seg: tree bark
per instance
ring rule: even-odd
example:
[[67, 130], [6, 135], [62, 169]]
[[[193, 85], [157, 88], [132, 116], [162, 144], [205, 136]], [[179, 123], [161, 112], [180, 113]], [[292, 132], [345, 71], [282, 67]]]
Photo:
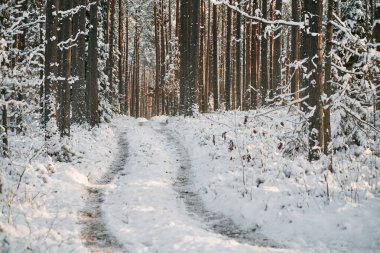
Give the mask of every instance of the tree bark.
[[[327, 98], [323, 106], [324, 114], [324, 145], [323, 150], [326, 155], [331, 155], [332, 151], [330, 146], [331, 142], [331, 126], [330, 122], [331, 114], [330, 116], [331, 98], [332, 93], [331, 84], [331, 76], [332, 56], [332, 51], [333, 41], [332, 43], [333, 35], [333, 26], [331, 22], [333, 19], [334, 0], [328, 0], [328, 4], [327, 17], [328, 20], [326, 32], [326, 48], [325, 59], [326, 57], [325, 70], [324, 91]], [[330, 172], [332, 169], [332, 164], [329, 165]], [[332, 158], [330, 162], [332, 163]]]
[[117, 0], [110, 0], [110, 13], [109, 34], [109, 49], [108, 66], [107, 73], [109, 81], [109, 86], [110, 92], [109, 101], [112, 105], [113, 104], [115, 93], [115, 88], [113, 82], [113, 74], [114, 58], [114, 54], [115, 40], [114, 36], [115, 32], [115, 5]]
[[58, 74], [58, 54], [57, 39], [58, 17], [55, 13], [59, 12], [58, 11], [58, 0], [47, 0], [46, 5], [46, 34], [45, 57], [45, 76], [44, 87], [45, 85], [44, 94], [44, 113], [45, 135], [45, 139], [47, 142], [47, 150], [48, 154], [52, 155], [57, 152], [57, 147], [51, 141], [53, 137], [57, 134], [56, 103], [57, 96], [58, 90], [58, 84], [57, 80]]
[[[293, 76], [291, 80], [291, 93], [292, 93], [295, 100], [298, 100], [300, 97], [299, 91], [300, 87], [300, 69], [297, 62], [300, 60], [300, 51], [301, 37], [300, 30], [299, 26], [293, 26], [292, 29], [292, 34], [291, 51], [292, 51], [291, 55], [291, 59], [292, 63], [294, 66], [294, 71]], [[299, 22], [301, 17], [300, 16], [300, 0], [292, 0], [292, 18], [294, 22]]]
[[230, 110], [231, 108], [231, 38], [232, 28], [231, 30], [232, 24], [232, 13], [231, 8], [227, 7], [227, 14], [226, 35], [226, 40], [225, 61], [225, 104], [226, 110]]
[[314, 160], [319, 158], [320, 151], [323, 151], [324, 143], [324, 121], [323, 108], [321, 98], [323, 91], [323, 74], [322, 63], [323, 59], [322, 44], [322, 28], [323, 6], [323, 0], [307, 0], [305, 3], [305, 9], [309, 25], [306, 21], [306, 29], [310, 28], [310, 33], [307, 34], [305, 39], [306, 45], [306, 52], [308, 52], [308, 71], [312, 73], [307, 81], [308, 84], [309, 98], [308, 102], [309, 106], [313, 112], [309, 120], [309, 160]]
[[189, 42], [190, 38], [189, 33], [189, 27], [191, 23], [189, 20], [190, 16], [189, 14], [190, 0], [180, 0], [180, 17], [179, 40], [180, 62], [180, 114], [186, 114], [188, 109], [188, 105], [185, 98], [189, 96], [188, 86], [189, 87], [189, 56]]
[[73, 31], [78, 34], [77, 39], [77, 45], [73, 49], [73, 64], [72, 62], [73, 70], [73, 77], [77, 79], [75, 81], [73, 84], [72, 101], [72, 118], [73, 122], [78, 124], [82, 124], [86, 122], [86, 112], [85, 77], [85, 73], [86, 41], [85, 43], [86, 38], [85, 34], [86, 30], [86, 12], [87, 0], [76, 0], [72, 3], [76, 4], [73, 6], [80, 6], [80, 10], [74, 15], [73, 20]]
[[[71, 76], [71, 43], [70, 41], [72, 33], [72, 14], [67, 14], [65, 15], [61, 15], [59, 37], [58, 35], [60, 45], [59, 50], [60, 57], [59, 72], [60, 79], [59, 80], [59, 128], [61, 137], [66, 136], [70, 136], [70, 130], [71, 120], [70, 122], [71, 105], [70, 90], [71, 86], [70, 82]], [[60, 11], [64, 11], [63, 12], [71, 10], [72, 6], [71, 1], [60, 0]]]
[[[281, 43], [282, 45], [281, 27], [277, 27], [275, 32], [274, 35], [274, 71], [273, 84], [273, 88], [274, 94], [278, 94], [278, 87], [281, 86], [281, 82], [282, 78], [281, 73], [281, 66], [282, 66], [281, 62], [282, 48]], [[275, 13], [275, 19], [279, 21], [282, 17], [281, 12], [282, 14], [282, 0], [276, 0]]]
[[155, 0], [154, 5], [154, 11], [155, 41], [155, 54], [156, 60], [155, 64], [156, 64], [155, 75], [155, 79], [154, 100], [154, 105], [153, 109], [154, 115], [159, 115], [160, 113], [160, 108], [159, 103], [160, 99], [159, 92], [161, 79], [160, 76], [161, 71], [160, 70], [161, 61], [160, 58], [160, 50], [159, 29], [159, 22], [157, 6], [157, 2]]
[[212, 61], [213, 59], [212, 66], [212, 83], [213, 91], [214, 97], [213, 95], [214, 101], [214, 109], [215, 111], [219, 109], [219, 94], [218, 73], [218, 35], [217, 30], [218, 20], [217, 5], [213, 4], [213, 18], [212, 29], [213, 37], [212, 35], [213, 40], [212, 53]]
[[[261, 48], [261, 104], [264, 105], [265, 103], [266, 98], [268, 90], [268, 56], [267, 58], [268, 52], [268, 43], [266, 31], [266, 26], [268, 26], [264, 23], [262, 23], [262, 29]], [[267, 19], [268, 15], [267, 14], [267, 0], [263, 0], [262, 3], [262, 7], [263, 19]]]
[[119, 0], [119, 22], [118, 26], [119, 38], [119, 67], [118, 74], [119, 84], [118, 91], [119, 99], [120, 111], [121, 115], [126, 113], [125, 101], [126, 103], [125, 92], [124, 71], [124, 13], [125, 9], [123, 7], [123, 0]]
[[[242, 86], [241, 81], [242, 77], [241, 60], [241, 52], [242, 54], [241, 47], [242, 43], [241, 30], [241, 13], [237, 11], [236, 16], [236, 85], [236, 109], [242, 109]], [[237, 1], [238, 8], [240, 8], [240, 0]]]
[[[259, 72], [260, 62], [260, 50], [259, 31], [260, 27], [259, 24], [253, 24], [252, 27], [252, 53], [251, 66], [252, 70], [251, 81], [252, 88], [251, 89], [251, 105], [252, 109], [257, 107], [259, 103], [258, 98], [258, 93], [259, 95], [261, 91], [260, 76]], [[258, 0], [254, 0], [253, 3], [253, 13], [258, 7]]]
[[98, 39], [97, 33], [98, 27], [98, 21], [97, 14], [98, 4], [98, 0], [90, 0], [89, 22], [91, 26], [88, 35], [88, 55], [87, 60], [88, 64], [87, 71], [86, 89], [87, 95], [87, 115], [88, 123], [93, 127], [99, 124], [100, 121], [98, 109], [99, 100], [98, 95], [98, 67], [97, 69], [98, 61], [98, 53], [97, 49]]

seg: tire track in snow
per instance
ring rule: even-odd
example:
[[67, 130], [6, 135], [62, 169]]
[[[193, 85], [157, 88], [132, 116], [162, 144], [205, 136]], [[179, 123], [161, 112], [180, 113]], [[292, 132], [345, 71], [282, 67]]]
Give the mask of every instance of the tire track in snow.
[[212, 212], [206, 208], [200, 195], [195, 191], [193, 170], [191, 168], [191, 161], [187, 150], [173, 134], [166, 128], [164, 123], [161, 123], [161, 128], [157, 129], [157, 131], [167, 137], [168, 141], [172, 144], [178, 157], [177, 161], [181, 164], [174, 184], [174, 188], [178, 193], [180, 198], [183, 199], [190, 216], [194, 216], [200, 218], [202, 222], [206, 225], [206, 229], [210, 230], [214, 232], [235, 240], [241, 243], [245, 243], [256, 246], [276, 248], [283, 248], [283, 247], [270, 239], [259, 233], [257, 228], [250, 230], [244, 230], [234, 223], [232, 219], [226, 217], [219, 213]]
[[108, 230], [103, 217], [102, 205], [104, 201], [104, 194], [103, 189], [110, 183], [111, 183], [118, 174], [124, 175], [126, 174], [120, 173], [124, 168], [128, 155], [128, 144], [125, 138], [125, 132], [121, 132], [119, 135], [118, 148], [118, 152], [115, 159], [111, 164], [107, 173], [102, 176], [102, 178], [96, 181], [94, 186], [87, 188], [87, 198], [85, 208], [79, 212], [79, 216], [80, 224], [82, 225], [81, 236], [85, 245], [89, 250], [91, 252], [125, 252], [120, 242]]

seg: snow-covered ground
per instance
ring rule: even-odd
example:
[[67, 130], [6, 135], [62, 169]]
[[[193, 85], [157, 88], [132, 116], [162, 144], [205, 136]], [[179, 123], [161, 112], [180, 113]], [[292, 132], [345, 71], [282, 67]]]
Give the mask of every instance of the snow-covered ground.
[[[118, 118], [91, 131], [79, 128], [74, 129], [71, 146], [74, 154], [70, 163], [52, 161], [39, 154], [29, 161], [23, 155], [13, 161], [0, 161], [8, 174], [3, 176], [12, 184], [5, 186], [6, 192], [2, 195], [0, 223], [0, 252], [88, 252], [83, 234], [84, 227], [80, 214], [89, 198], [86, 188], [97, 187], [102, 191], [102, 218], [107, 230], [121, 245], [119, 249], [110, 248], [108, 252], [319, 252], [380, 252], [380, 187], [379, 172], [380, 160], [371, 151], [358, 147], [351, 147], [335, 155], [333, 161], [334, 174], [327, 170], [328, 160], [324, 158], [317, 162], [309, 163], [305, 157], [303, 127], [295, 114], [291, 116], [285, 111], [280, 110], [272, 112], [227, 112], [203, 115], [192, 118], [174, 117], [156, 117], [149, 121], [144, 119]], [[97, 182], [110, 168], [119, 155], [126, 156], [124, 169], [110, 183], [99, 186]], [[43, 144], [37, 141], [33, 144], [20, 138], [20, 143], [14, 144], [18, 147], [28, 144], [28, 148], [19, 149], [26, 154], [39, 149]], [[122, 137], [127, 141], [127, 151], [119, 153], [118, 140]], [[26, 169], [17, 191], [18, 179], [24, 168]], [[104, 247], [97, 252], [107, 251]], [[39, 135], [34, 140], [42, 140]]]
[[[110, 125], [103, 125], [90, 131], [83, 128], [74, 127], [72, 131], [72, 138], [71, 143], [73, 155], [72, 162], [68, 163], [53, 161], [39, 152], [43, 149], [43, 136], [39, 136], [37, 131], [30, 134], [31, 136], [15, 136], [10, 144], [11, 152], [17, 152], [12, 159], [1, 159], [0, 167], [6, 174], [1, 182], [9, 182], [4, 187], [4, 193], [1, 197], [0, 206], [1, 210], [0, 221], [0, 252], [86, 252], [87, 250], [83, 243], [78, 212], [85, 206], [86, 188], [92, 186], [94, 182], [105, 173], [117, 152], [118, 132], [124, 127], [116, 120]], [[25, 169], [20, 185], [17, 189], [20, 177]]]
[[299, 121], [285, 110], [270, 112], [229, 112], [200, 116], [196, 118], [179, 118], [169, 119], [167, 127], [177, 134], [178, 138], [188, 150], [196, 178], [194, 182], [208, 209], [213, 210], [233, 219], [239, 225], [246, 228], [255, 228], [278, 243], [293, 249], [299, 249], [303, 252], [380, 252], [380, 180], [379, 176], [380, 158], [373, 155], [371, 151], [356, 147], [351, 147], [345, 152], [337, 153], [333, 159], [334, 174], [327, 171], [327, 162], [325, 158], [318, 162], [309, 163], [301, 151], [303, 140], [300, 134], [302, 127], [297, 125]]
[[176, 149], [180, 148], [169, 142], [166, 136], [159, 130], [163, 128], [162, 124], [151, 122], [129, 122], [128, 128], [127, 139], [129, 143], [129, 156], [126, 166], [126, 175], [116, 181], [114, 187], [107, 192], [103, 208], [111, 231], [124, 246], [127, 252], [288, 252], [288, 250], [271, 250], [237, 242], [207, 230], [200, 220], [187, 212], [183, 201], [173, 187], [173, 185], [177, 179], [176, 175], [181, 166], [181, 162]]

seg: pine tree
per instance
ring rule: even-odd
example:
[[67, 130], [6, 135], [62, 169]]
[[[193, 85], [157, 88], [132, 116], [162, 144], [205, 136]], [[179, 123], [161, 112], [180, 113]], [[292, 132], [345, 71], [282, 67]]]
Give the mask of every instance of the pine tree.
[[87, 100], [86, 98], [87, 106], [87, 117], [88, 123], [92, 126], [96, 126], [100, 121], [100, 117], [98, 109], [99, 98], [98, 97], [98, 51], [97, 53], [98, 38], [97, 34], [98, 28], [98, 17], [97, 19], [98, 11], [98, 0], [92, 0], [88, 3], [90, 3], [89, 17], [89, 22], [91, 27], [88, 33], [88, 48], [87, 65], [86, 84], [86, 88]]

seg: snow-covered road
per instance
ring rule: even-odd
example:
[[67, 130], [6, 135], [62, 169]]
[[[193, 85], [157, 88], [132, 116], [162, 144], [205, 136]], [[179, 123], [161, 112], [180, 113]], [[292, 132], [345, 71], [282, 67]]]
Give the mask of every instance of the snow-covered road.
[[109, 232], [115, 236], [116, 240], [122, 244], [122, 251], [131, 252], [265, 252], [288, 251], [251, 245], [247, 242], [252, 239], [253, 244], [270, 245], [276, 246], [259, 235], [255, 238], [253, 233], [243, 232], [229, 220], [206, 210], [202, 205], [200, 197], [191, 189], [191, 173], [190, 162], [185, 150], [165, 128], [164, 124], [157, 122], [143, 122], [129, 121], [125, 137], [128, 143], [128, 155], [123, 176], [117, 177], [104, 193], [103, 218]]

